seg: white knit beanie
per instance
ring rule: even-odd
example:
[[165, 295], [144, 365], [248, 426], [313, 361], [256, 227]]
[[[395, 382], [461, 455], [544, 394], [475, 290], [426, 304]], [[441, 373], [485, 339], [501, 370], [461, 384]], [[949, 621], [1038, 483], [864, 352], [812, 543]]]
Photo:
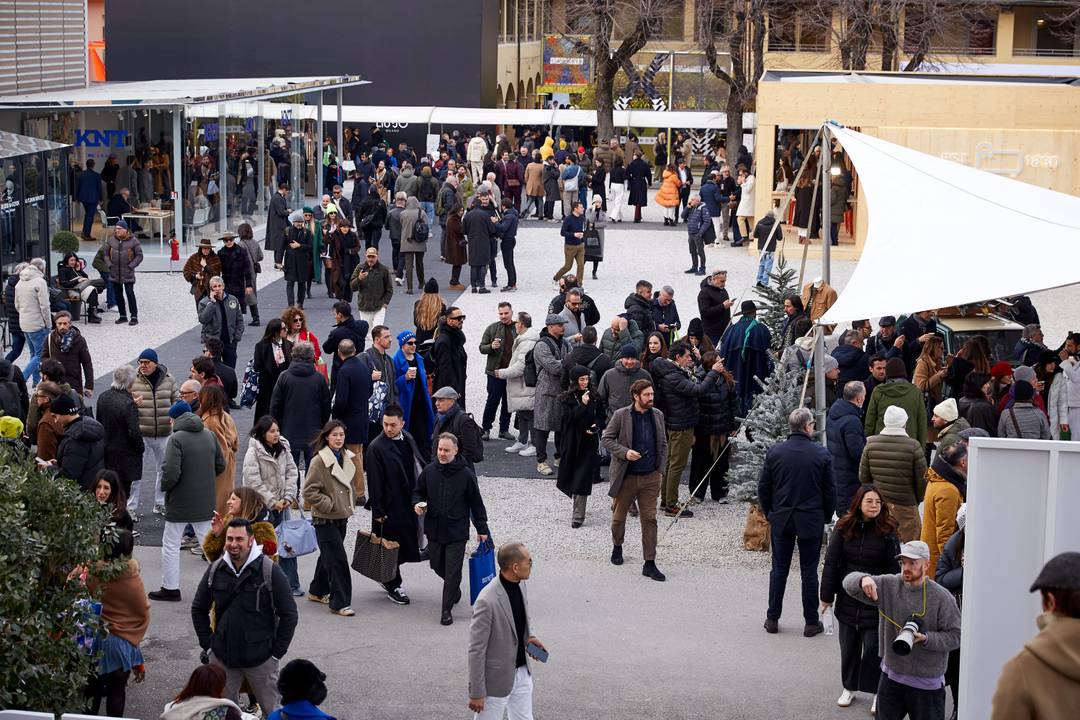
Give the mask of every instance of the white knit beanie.
[[908, 413], [901, 407], [894, 405], [887, 408], [884, 415], [884, 424], [885, 428], [904, 428], [908, 420]]

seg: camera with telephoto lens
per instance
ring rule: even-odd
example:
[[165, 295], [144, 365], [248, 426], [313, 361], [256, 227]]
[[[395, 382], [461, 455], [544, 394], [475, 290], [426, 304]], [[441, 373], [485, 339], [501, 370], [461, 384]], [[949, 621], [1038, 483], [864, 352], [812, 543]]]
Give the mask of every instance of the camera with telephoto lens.
[[892, 643], [892, 649], [894, 653], [900, 656], [906, 656], [910, 654], [915, 643], [915, 636], [921, 629], [922, 625], [920, 619], [912, 615], [907, 620]]

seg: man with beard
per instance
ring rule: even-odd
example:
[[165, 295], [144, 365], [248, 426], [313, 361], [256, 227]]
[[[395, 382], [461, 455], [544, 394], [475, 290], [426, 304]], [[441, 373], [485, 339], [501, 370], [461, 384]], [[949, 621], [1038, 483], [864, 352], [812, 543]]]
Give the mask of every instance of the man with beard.
[[414, 511], [412, 497], [423, 462], [415, 441], [404, 429], [403, 412], [400, 406], [391, 403], [383, 412], [382, 431], [368, 446], [365, 456], [368, 491], [368, 507], [372, 515], [372, 532], [383, 538], [399, 543], [398, 568], [394, 578], [383, 584], [389, 599], [399, 605], [409, 605], [410, 599], [401, 587], [400, 564], [421, 561], [417, 516]]
[[465, 349], [465, 337], [462, 327], [466, 317], [460, 308], [451, 305], [446, 312], [446, 319], [441, 322], [439, 334], [431, 350], [435, 383], [439, 387], [450, 387], [459, 394], [457, 402], [465, 410], [465, 396], [468, 355]]

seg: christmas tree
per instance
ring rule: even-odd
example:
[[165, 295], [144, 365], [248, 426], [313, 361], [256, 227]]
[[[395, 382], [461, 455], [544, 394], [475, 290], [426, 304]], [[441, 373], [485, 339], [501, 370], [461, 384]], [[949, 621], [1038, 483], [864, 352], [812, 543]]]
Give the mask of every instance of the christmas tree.
[[757, 484], [767, 449], [777, 442], [784, 440], [789, 433], [788, 415], [798, 407], [803, 388], [804, 370], [800, 368], [785, 370], [781, 364], [777, 364], [772, 374], [762, 382], [763, 392], [756, 395], [746, 418], [741, 419], [741, 431], [734, 448], [732, 467], [728, 474], [731, 496], [738, 500], [755, 501], [757, 497]]
[[796, 269], [788, 267], [783, 254], [778, 254], [777, 261], [770, 275], [770, 282], [766, 287], [755, 286], [754, 291], [759, 297], [757, 319], [769, 328], [772, 339], [772, 348], [774, 352], [779, 353], [782, 340], [782, 329], [785, 316], [783, 309], [784, 298], [793, 294], [798, 294], [798, 289], [795, 283]]

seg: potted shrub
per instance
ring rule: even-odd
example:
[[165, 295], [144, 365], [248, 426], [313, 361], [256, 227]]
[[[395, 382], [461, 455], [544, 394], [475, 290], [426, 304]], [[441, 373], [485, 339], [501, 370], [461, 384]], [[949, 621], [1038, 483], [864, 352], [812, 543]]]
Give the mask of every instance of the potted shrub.
[[80, 249], [80, 239], [76, 234], [70, 231], [61, 230], [52, 235], [51, 246], [52, 251], [62, 256], [69, 252], [78, 252]]

